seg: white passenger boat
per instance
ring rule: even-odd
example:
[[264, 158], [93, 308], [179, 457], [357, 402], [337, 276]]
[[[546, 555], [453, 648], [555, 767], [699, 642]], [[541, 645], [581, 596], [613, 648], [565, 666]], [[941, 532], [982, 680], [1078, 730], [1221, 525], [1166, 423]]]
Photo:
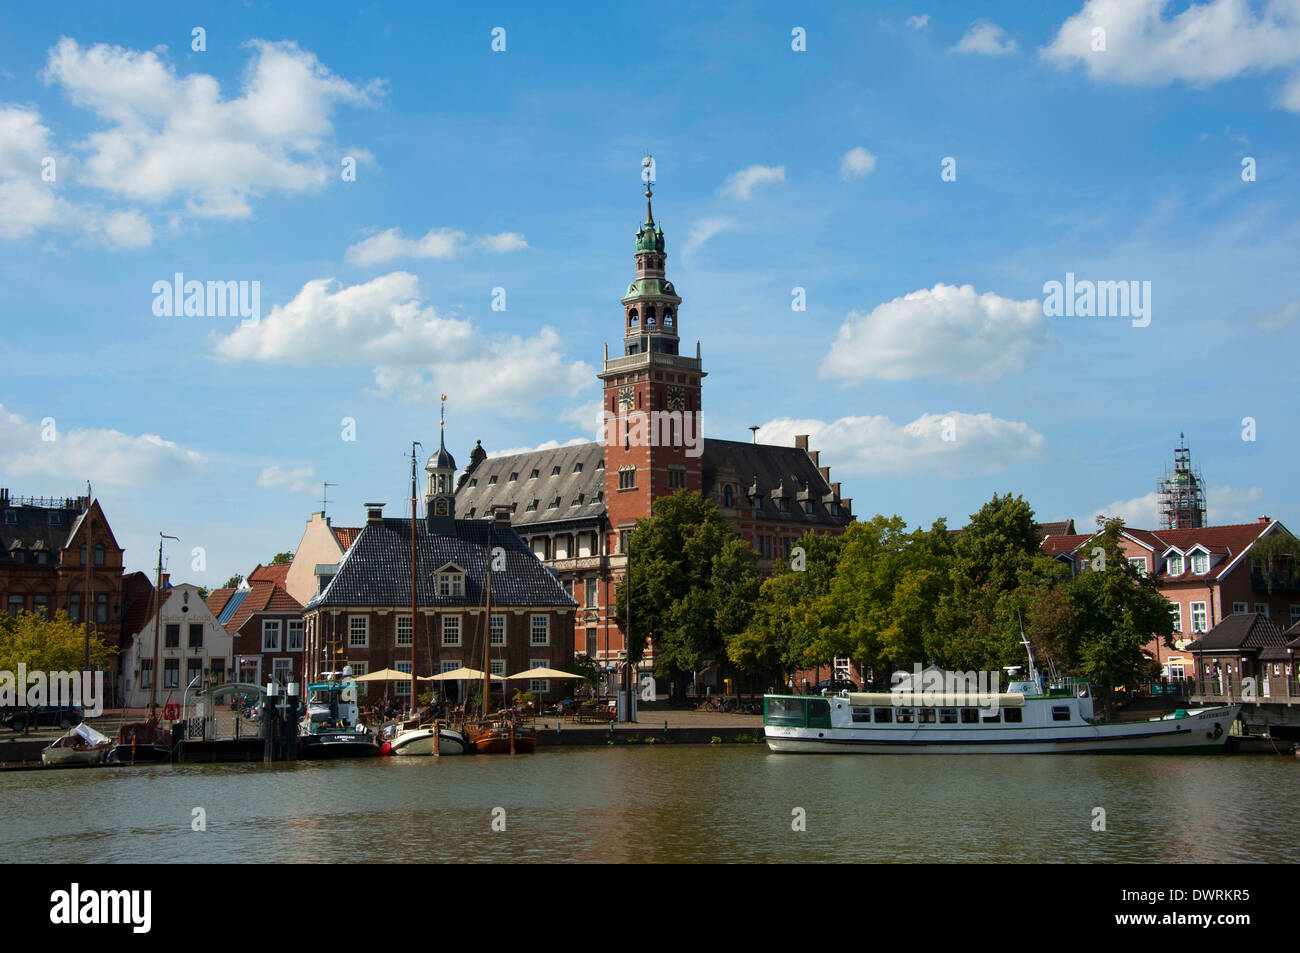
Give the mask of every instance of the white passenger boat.
[[901, 691], [868, 693], [845, 692], [827, 697], [768, 695], [763, 699], [766, 742], [774, 752], [887, 754], [898, 753], [954, 754], [993, 753], [1208, 752], [1221, 750], [1241, 707], [1236, 705], [1179, 710], [1170, 715], [1138, 722], [1095, 723], [1091, 688], [1084, 684], [1046, 691], [1034, 670], [1029, 681], [1012, 682], [1005, 693]]
[[105, 759], [112, 745], [111, 740], [83, 722], [70, 730], [42, 751], [42, 763], [48, 765], [99, 764]]

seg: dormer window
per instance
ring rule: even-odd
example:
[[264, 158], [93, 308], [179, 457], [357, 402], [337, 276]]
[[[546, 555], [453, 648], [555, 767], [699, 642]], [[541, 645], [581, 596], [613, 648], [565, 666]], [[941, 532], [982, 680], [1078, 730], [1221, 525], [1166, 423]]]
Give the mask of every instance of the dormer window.
[[526, 508], [526, 511], [535, 511], [538, 509], [539, 501], [538, 499], [533, 499]]
[[555, 465], [551, 472], [551, 476], [557, 476], [560, 474], [561, 468], [559, 465]]
[[1193, 574], [1204, 574], [1208, 572], [1209, 568], [1209, 558], [1208, 554], [1202, 551], [1195, 551], [1191, 557], [1191, 566]]
[[547, 509], [555, 509], [559, 507], [561, 498], [557, 495], [549, 505]]
[[48, 516], [49, 525], [60, 525], [62, 521], [60, 512], [56, 510], [50, 510]]
[[517, 481], [518, 477], [518, 472], [511, 472], [509, 478], [509, 482], [513, 483]]
[[813, 501], [809, 500], [804, 502], [804, 510], [807, 515], [814, 515], [815, 509]]
[[723, 493], [724, 507], [729, 508], [734, 508], [734, 492], [732, 486], [726, 485], [724, 488]]
[[762, 510], [762, 498], [758, 495], [754, 495], [750, 500], [752, 508], [757, 512]]
[[465, 572], [453, 564], [448, 564], [435, 572], [439, 597], [463, 597], [465, 593]]
[[490, 476], [488, 482], [488, 486], [492, 486], [497, 484], [497, 475], [493, 474], [495, 475]]
[[472, 478], [469, 483], [469, 487], [473, 488], [477, 487], [477, 478]]
[[539, 477], [539, 469], [533, 468], [530, 473], [529, 479], [535, 479]]
[[580, 462], [575, 463], [572, 473], [581, 473], [583, 470], [583, 464]]
[[1182, 554], [1170, 554], [1166, 560], [1166, 573], [1169, 575], [1181, 575], [1184, 571], [1184, 558]]

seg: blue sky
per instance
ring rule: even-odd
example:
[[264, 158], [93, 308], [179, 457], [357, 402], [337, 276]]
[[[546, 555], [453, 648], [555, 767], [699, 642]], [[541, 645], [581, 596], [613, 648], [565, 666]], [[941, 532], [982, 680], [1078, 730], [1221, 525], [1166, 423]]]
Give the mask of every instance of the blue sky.
[[[464, 9], [394, 4], [61, 6], [0, 14], [0, 367], [0, 478], [15, 494], [75, 494], [91, 479], [134, 570], [152, 566], [159, 529], [182, 538], [169, 560], [173, 576], [209, 586], [295, 545], [327, 479], [335, 520], [356, 525], [368, 500], [404, 501], [410, 440], [436, 447], [439, 392], [449, 393], [447, 441], [463, 465], [476, 438], [491, 452], [590, 438], [602, 347], [620, 348], [621, 307], [643, 204], [639, 162], [648, 149], [657, 163], [655, 211], [664, 228], [685, 346], [704, 350], [706, 434], [786, 443], [806, 431], [861, 516], [897, 512], [913, 523], [961, 522], [995, 492], [1022, 492], [1044, 520], [1112, 512], [1154, 527], [1154, 487], [1182, 430], [1206, 476], [1212, 521], [1300, 520], [1290, 479], [1299, 463], [1289, 402], [1299, 321], [1300, 2], [1073, 2], [768, 5], [572, 4], [545, 14], [529, 3]], [[1151, 282], [1150, 319], [1045, 316], [1044, 285], [1069, 273], [1086, 280]], [[261, 319], [155, 316], [153, 286], [179, 272], [190, 280], [260, 282]], [[792, 289], [804, 288], [806, 311], [792, 311]], [[505, 288], [506, 311], [492, 310], [493, 288]], [[355, 182], [341, 176], [343, 157], [356, 159]], [[192, 548], [204, 548], [206, 571], [192, 569]], [[505, 51], [492, 50], [494, 27], [505, 28]]]

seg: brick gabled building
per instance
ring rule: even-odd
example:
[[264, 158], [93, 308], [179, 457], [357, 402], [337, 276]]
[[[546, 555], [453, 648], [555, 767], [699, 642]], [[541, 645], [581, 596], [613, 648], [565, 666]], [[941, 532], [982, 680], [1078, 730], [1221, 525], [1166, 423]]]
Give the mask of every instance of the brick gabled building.
[[280, 584], [285, 574], [279, 570], [289, 568], [287, 563], [282, 567], [259, 567], [251, 573], [244, 586], [214, 590], [207, 599], [208, 607], [232, 638], [234, 680], [259, 685], [274, 682], [282, 686], [292, 682], [302, 684], [304, 669], [304, 627], [301, 604]]
[[[1187, 648], [1193, 641], [1231, 616], [1256, 613], [1284, 628], [1300, 621], [1300, 588], [1285, 579], [1266, 580], [1263, 571], [1251, 558], [1251, 549], [1258, 540], [1273, 534], [1293, 535], [1278, 521], [1263, 517], [1253, 523], [1152, 530], [1125, 528], [1120, 540], [1125, 556], [1141, 573], [1153, 575], [1170, 604], [1176, 630], [1174, 650], [1155, 639], [1147, 648], [1168, 678], [1192, 677], [1196, 661]], [[1090, 554], [1092, 534], [1045, 538], [1043, 551], [1070, 564], [1075, 572], [1086, 571]]]
[[635, 234], [636, 273], [620, 303], [623, 355], [610, 358], [607, 351], [598, 377], [602, 382], [603, 435], [600, 441], [491, 458], [477, 445], [455, 495], [459, 514], [482, 519], [496, 506], [509, 506], [513, 525], [532, 551], [558, 574], [566, 590], [580, 604], [575, 650], [614, 665], [625, 650], [623, 635], [614, 620], [615, 591], [627, 563], [627, 539], [637, 520], [651, 515], [654, 501], [686, 488], [716, 502], [724, 519], [756, 550], [762, 570], [788, 555], [795, 540], [809, 530], [840, 534], [852, 519], [851, 504], [803, 435], [791, 447], [703, 437], [702, 430], [702, 380], [706, 376], [698, 344], [693, 357], [680, 354], [680, 297], [665, 271], [666, 256], [663, 230], [654, 220], [647, 188], [646, 219]]
[[[459, 519], [453, 481], [457, 466], [442, 444], [426, 466], [429, 477], [424, 518], [415, 522], [417, 616], [412, 623], [412, 523], [410, 517], [384, 518], [381, 504], [370, 505], [366, 522], [337, 567], [323, 565], [320, 592], [304, 607], [307, 681], [348, 662], [357, 675], [388, 668], [423, 676], [465, 667], [482, 669], [486, 637], [492, 674], [511, 675], [536, 667], [565, 668], [574, 655], [574, 602], [511, 525], [509, 508], [499, 507], [486, 518]], [[509, 682], [511, 692], [526, 688], [545, 698], [562, 688], [547, 681]], [[387, 690], [401, 699], [409, 699], [410, 681], [394, 682]], [[490, 563], [492, 567], [490, 620], [484, 614]], [[459, 683], [432, 683], [454, 697]]]

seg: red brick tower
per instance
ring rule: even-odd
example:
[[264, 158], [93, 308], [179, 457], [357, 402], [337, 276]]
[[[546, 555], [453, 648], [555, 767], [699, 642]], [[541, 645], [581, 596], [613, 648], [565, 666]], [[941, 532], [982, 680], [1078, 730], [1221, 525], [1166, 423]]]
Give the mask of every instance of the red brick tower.
[[702, 492], [701, 384], [703, 373], [697, 342], [695, 358], [680, 356], [678, 310], [682, 300], [665, 277], [664, 231], [653, 221], [650, 184], [646, 184], [647, 215], [636, 236], [636, 276], [623, 299], [624, 356], [604, 360], [599, 377], [604, 383], [605, 504], [611, 528], [610, 552], [623, 552], [620, 535], [630, 530], [638, 518], [649, 517], [653, 500], [685, 488]]

